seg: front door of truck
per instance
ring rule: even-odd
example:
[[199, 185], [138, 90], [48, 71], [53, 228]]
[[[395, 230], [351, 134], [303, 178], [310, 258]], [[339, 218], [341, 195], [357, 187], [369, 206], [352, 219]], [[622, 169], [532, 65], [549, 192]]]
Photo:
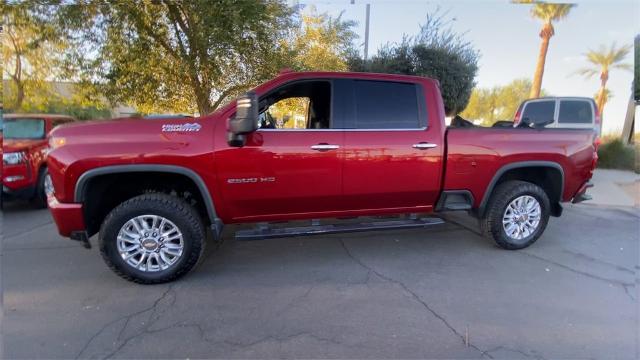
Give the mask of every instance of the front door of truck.
[[335, 211], [340, 199], [342, 182], [341, 157], [344, 134], [340, 131], [333, 131], [334, 124], [331, 118], [331, 81], [309, 80], [286, 84], [260, 98], [260, 129], [248, 136], [245, 147], [228, 149], [217, 154], [218, 182], [223, 194], [226, 207], [234, 221], [254, 221], [285, 220], [291, 218], [309, 217], [313, 214]]
[[437, 111], [428, 111], [426, 99], [436, 94], [426, 94], [421, 84], [383, 81], [351, 80], [353, 108], [349, 112], [346, 120], [343, 173], [343, 196], [345, 203], [353, 209], [375, 209], [381, 212], [415, 212], [430, 211], [437, 200], [440, 189], [443, 151], [444, 153], [443, 133]]

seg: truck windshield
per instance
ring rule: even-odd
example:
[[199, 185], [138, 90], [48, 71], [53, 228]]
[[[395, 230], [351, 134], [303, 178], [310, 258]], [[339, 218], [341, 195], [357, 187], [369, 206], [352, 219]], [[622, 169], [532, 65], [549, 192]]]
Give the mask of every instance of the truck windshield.
[[3, 134], [5, 139], [43, 139], [45, 136], [45, 122], [41, 119], [34, 119], [22, 118], [20, 119], [4, 119]]

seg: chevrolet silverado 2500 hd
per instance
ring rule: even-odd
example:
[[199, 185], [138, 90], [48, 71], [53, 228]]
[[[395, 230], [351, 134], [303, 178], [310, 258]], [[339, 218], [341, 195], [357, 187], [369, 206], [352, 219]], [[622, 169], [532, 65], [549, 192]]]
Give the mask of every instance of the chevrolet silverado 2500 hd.
[[[93, 122], [57, 128], [51, 135], [48, 162], [54, 189], [48, 204], [61, 235], [82, 241], [89, 247], [88, 238], [99, 232], [99, 247], [104, 260], [121, 277], [144, 284], [170, 281], [188, 272], [202, 255], [208, 228], [218, 238], [225, 223], [259, 223], [255, 229], [237, 231], [236, 239], [254, 239], [345, 231], [426, 227], [443, 222], [439, 218], [417, 215], [450, 210], [466, 210], [479, 219], [482, 231], [504, 249], [521, 249], [533, 243], [543, 232], [550, 216], [561, 216], [561, 202], [584, 200], [596, 162], [596, 136], [594, 130], [523, 128], [445, 128], [443, 103], [437, 81], [419, 77], [362, 73], [288, 72], [269, 81], [212, 114], [196, 119], [173, 119], [154, 121]], [[312, 220], [308, 225], [284, 227], [280, 223], [292, 220]], [[359, 223], [342, 218], [366, 217], [370, 220]]]

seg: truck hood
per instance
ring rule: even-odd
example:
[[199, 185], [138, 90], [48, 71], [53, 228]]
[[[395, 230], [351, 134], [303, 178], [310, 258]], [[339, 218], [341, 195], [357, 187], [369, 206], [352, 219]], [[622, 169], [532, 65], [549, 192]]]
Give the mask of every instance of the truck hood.
[[4, 138], [3, 141], [2, 149], [4, 153], [11, 152], [26, 151], [34, 147], [46, 144], [46, 140], [42, 139], [10, 139]]
[[[145, 147], [141, 145], [153, 143], [158, 144], [178, 143], [186, 141], [201, 133], [204, 124], [199, 119], [188, 118], [184, 119], [171, 119], [153, 120], [129, 119], [102, 121], [91, 121], [68, 124], [55, 128], [48, 136], [53, 139], [54, 148], [56, 143], [65, 144], [85, 144], [91, 146], [95, 146], [108, 144], [116, 147], [120, 144], [138, 144], [140, 149]], [[118, 148], [103, 148], [105, 152], [118, 151]]]

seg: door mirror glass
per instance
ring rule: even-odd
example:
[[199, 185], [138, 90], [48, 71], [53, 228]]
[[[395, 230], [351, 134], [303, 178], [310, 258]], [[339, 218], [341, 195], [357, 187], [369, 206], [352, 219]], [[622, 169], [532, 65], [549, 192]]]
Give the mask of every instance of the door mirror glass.
[[229, 145], [239, 147], [244, 146], [246, 139], [246, 135], [258, 129], [258, 96], [252, 91], [244, 94], [237, 99], [236, 114], [229, 120], [228, 131], [228, 141]]

